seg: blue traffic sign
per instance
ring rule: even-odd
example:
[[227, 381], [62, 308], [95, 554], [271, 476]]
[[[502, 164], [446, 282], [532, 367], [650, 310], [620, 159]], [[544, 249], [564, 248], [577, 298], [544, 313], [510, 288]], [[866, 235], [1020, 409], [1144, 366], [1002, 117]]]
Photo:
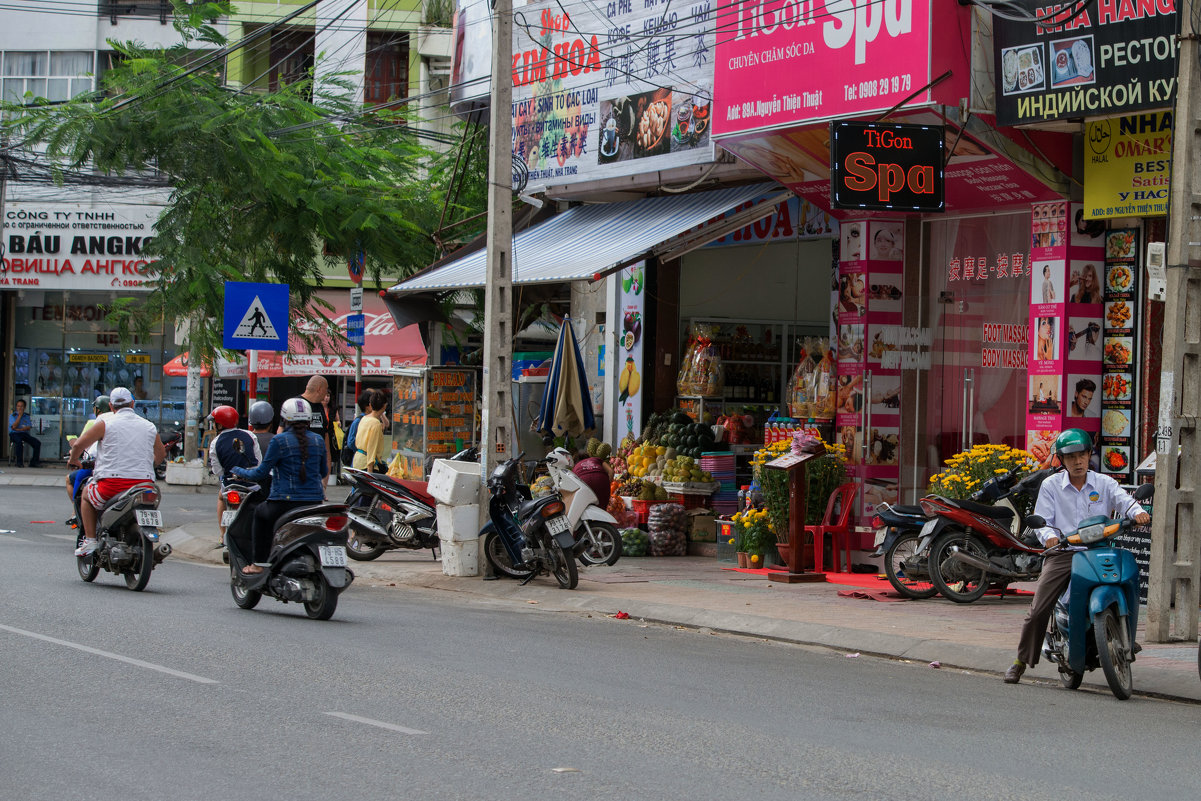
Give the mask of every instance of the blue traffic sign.
[[348, 342], [352, 345], [359, 347], [364, 346], [365, 322], [365, 318], [362, 313], [348, 315], [346, 319], [346, 334]]
[[284, 284], [227, 282], [225, 286], [223, 340], [224, 348], [234, 350], [288, 351], [289, 311], [289, 286]]

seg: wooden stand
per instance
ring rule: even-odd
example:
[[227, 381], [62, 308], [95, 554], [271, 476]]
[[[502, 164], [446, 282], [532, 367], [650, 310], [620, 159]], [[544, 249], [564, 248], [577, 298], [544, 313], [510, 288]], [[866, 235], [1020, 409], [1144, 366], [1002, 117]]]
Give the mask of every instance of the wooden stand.
[[802, 543], [804, 535], [807, 491], [806, 465], [808, 461], [814, 458], [814, 454], [804, 454], [800, 455], [788, 454], [765, 464], [764, 469], [784, 470], [788, 473], [789, 493], [789, 531], [788, 535], [789, 547], [787, 571], [772, 571], [767, 574], [768, 580], [784, 583], [821, 582], [826, 581], [826, 574], [817, 572], [807, 572], [802, 569]]

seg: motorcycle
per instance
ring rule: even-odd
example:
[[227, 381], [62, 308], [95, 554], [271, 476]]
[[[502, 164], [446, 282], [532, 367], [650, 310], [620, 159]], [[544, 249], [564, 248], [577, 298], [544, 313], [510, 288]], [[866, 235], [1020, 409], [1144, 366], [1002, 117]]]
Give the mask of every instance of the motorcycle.
[[[1069, 587], [1056, 603], [1044, 645], [1043, 655], [1057, 665], [1061, 684], [1068, 689], [1078, 689], [1085, 672], [1100, 667], [1113, 694], [1121, 701], [1130, 698], [1133, 689], [1131, 667], [1136, 652], [1135, 639], [1139, 606], [1139, 570], [1133, 553], [1113, 544], [1110, 538], [1131, 529], [1135, 522], [1128, 518], [1117, 519], [1102, 515], [1084, 519], [1074, 533], [1066, 536], [1057, 530], [1062, 541], [1043, 553], [1050, 553], [1067, 546], [1086, 546], [1087, 550], [1078, 551], [1073, 554]], [[1148, 500], [1154, 493], [1153, 485], [1143, 484], [1132, 494], [1136, 501]], [[1033, 515], [1027, 521], [1032, 528], [1043, 528], [1047, 523], [1041, 516]]]
[[883, 557], [886, 576], [895, 590], [903, 596], [914, 599], [924, 599], [936, 595], [938, 591], [930, 581], [926, 549], [922, 546], [922, 532], [928, 522], [922, 507], [912, 505], [892, 505], [885, 503], [876, 509], [872, 524], [876, 531], [874, 557]]
[[285, 603], [301, 602], [309, 619], [328, 620], [335, 612], [339, 596], [353, 581], [355, 575], [347, 567], [348, 518], [346, 505], [319, 503], [287, 512], [276, 521], [271, 551], [262, 573], [248, 575], [242, 573], [242, 568], [252, 563], [252, 554], [244, 553], [240, 542], [250, 541], [255, 508], [266, 499], [266, 492], [256, 484], [231, 483], [220, 491], [228, 509], [234, 513], [227, 528], [225, 541], [231, 573], [231, 591], [236, 605], [243, 609], [253, 609], [265, 594]]
[[155, 475], [158, 480], [166, 480], [167, 463], [182, 455], [184, 434], [180, 431], [167, 432], [161, 430], [158, 436], [164, 445], [165, 453], [165, 459], [154, 466]]
[[[426, 482], [396, 480], [386, 476], [343, 466], [342, 473], [353, 486], [347, 500], [351, 531], [347, 547], [347, 556], [358, 561], [371, 561], [391, 549], [431, 550], [431, 557], [440, 544], [436, 523], [436, 501], [428, 494]], [[478, 462], [478, 449], [471, 447], [450, 458], [455, 461]]]
[[[1036, 581], [1041, 571], [1041, 545], [1023, 523], [1024, 509], [1031, 508], [1041, 483], [1055, 471], [1049, 469], [1034, 472], [1019, 481], [1015, 480], [1021, 468], [1016, 467], [1003, 474], [989, 479], [971, 500], [953, 499], [932, 495], [921, 499], [920, 505], [930, 519], [923, 531], [923, 537], [930, 536], [928, 567], [931, 582], [941, 595], [956, 603], [970, 603], [980, 599], [993, 583], [1000, 583], [1002, 590], [1011, 582]], [[993, 506], [978, 502], [992, 500]]]
[[497, 573], [521, 579], [523, 584], [544, 573], [553, 574], [562, 589], [574, 589], [578, 584], [578, 570], [573, 553], [575, 542], [562, 499], [556, 491], [535, 499], [529, 498], [529, 488], [518, 484], [517, 475], [520, 460], [524, 453], [499, 464], [486, 482], [490, 492], [489, 521], [481, 532], [486, 560]]
[[555, 448], [546, 458], [545, 463], [555, 490], [560, 494], [567, 510], [566, 515], [575, 539], [573, 552], [582, 564], [589, 566], [615, 564], [622, 555], [622, 541], [615, 517], [598, 505], [598, 499], [594, 491], [572, 471], [573, 462], [570, 454], [565, 448]]
[[[172, 551], [170, 544], [160, 541], [162, 518], [159, 509], [160, 494], [154, 482], [147, 481], [135, 485], [113, 497], [99, 513], [96, 532], [98, 548], [87, 556], [76, 557], [78, 573], [84, 582], [93, 582], [101, 568], [109, 572], [122, 575], [128, 589], [137, 592], [144, 590], [149, 581], [153, 568], [164, 560]], [[76, 539], [77, 548], [83, 543], [84, 534], [81, 526]]]

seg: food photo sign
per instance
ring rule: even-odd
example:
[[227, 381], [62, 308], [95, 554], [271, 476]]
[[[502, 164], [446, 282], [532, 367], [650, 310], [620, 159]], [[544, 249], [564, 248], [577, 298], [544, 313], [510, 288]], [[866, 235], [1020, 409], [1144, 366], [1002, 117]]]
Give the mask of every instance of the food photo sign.
[[621, 0], [599, 5], [588, 0], [539, 0], [514, 10], [513, 83], [513, 153], [528, 166], [527, 192], [538, 192], [550, 187], [713, 161], [711, 122], [714, 58], [714, 22], [709, 4], [673, 7], [669, 0]]
[[1137, 352], [1138, 267], [1139, 229], [1114, 229], [1105, 232], [1105, 249], [1103, 371], [1101, 387], [1102, 403], [1100, 454], [1102, 471], [1123, 483], [1132, 483], [1134, 466], [1135, 399]]
[[[1029, 13], [1032, 21], [1018, 22], [998, 16], [993, 18], [997, 121], [1002, 127], [1048, 120], [1094, 116], [1173, 106], [1176, 86], [1179, 21], [1174, 0], [1099, 0], [1095, 3], [1057, 7], [1038, 0], [1016, 0], [1012, 5]], [[1051, 16], [1046, 22], [1034, 23], [1034, 15]]]

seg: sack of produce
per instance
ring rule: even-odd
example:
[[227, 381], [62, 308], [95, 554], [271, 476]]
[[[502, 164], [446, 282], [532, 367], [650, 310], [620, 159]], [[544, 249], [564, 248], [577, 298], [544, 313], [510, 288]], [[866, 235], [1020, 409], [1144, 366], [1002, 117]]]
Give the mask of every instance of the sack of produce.
[[647, 556], [649, 545], [649, 540], [647, 534], [639, 529], [634, 527], [624, 529], [621, 533], [622, 541], [622, 557]]
[[656, 557], [673, 556], [684, 556], [687, 552], [687, 536], [682, 530], [654, 530], [649, 533], [650, 551], [651, 555]]
[[653, 556], [684, 556], [687, 551], [687, 531], [689, 527], [687, 512], [682, 505], [673, 503], [658, 504], [650, 510], [648, 520], [650, 551]]

